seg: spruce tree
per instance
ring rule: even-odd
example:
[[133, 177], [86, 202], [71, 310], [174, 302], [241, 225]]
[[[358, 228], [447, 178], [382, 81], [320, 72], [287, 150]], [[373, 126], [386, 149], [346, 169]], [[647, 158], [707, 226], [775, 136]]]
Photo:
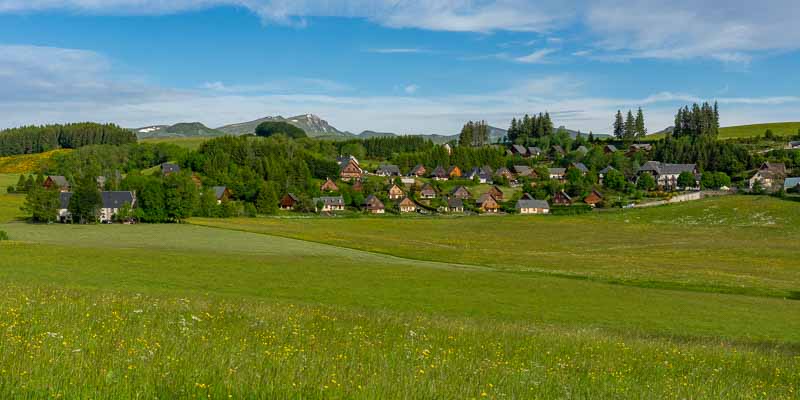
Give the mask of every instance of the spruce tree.
[[645, 137], [647, 133], [644, 118], [643, 111], [641, 107], [639, 107], [636, 117], [635, 122], [635, 131], [636, 137], [640, 139]]
[[259, 213], [266, 214], [276, 214], [278, 207], [278, 197], [272, 185], [263, 182], [260, 186], [255, 203], [256, 208]]
[[620, 110], [619, 109], [616, 115], [613, 127], [614, 131], [613, 132], [615, 137], [619, 139], [622, 139], [624, 134], [624, 123], [622, 114]]
[[102, 205], [102, 198], [95, 181], [90, 175], [79, 180], [75, 190], [69, 202], [68, 209], [72, 217], [73, 221], [83, 224], [96, 222]]
[[627, 114], [627, 117], [624, 123], [623, 131], [624, 129], [623, 138], [626, 141], [633, 141], [636, 136], [636, 126], [635, 119], [632, 112], [629, 110]]

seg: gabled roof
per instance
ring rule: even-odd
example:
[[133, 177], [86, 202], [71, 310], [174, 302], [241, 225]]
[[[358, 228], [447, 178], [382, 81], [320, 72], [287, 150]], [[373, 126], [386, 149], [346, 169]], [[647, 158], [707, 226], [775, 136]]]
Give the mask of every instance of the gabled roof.
[[572, 200], [571, 196], [570, 196], [563, 190], [559, 192], [554, 196], [558, 196], [563, 197], [569, 201], [571, 202]]
[[461, 169], [458, 166], [454, 165], [450, 167], [449, 167], [447, 172], [449, 173], [447, 174], [453, 174], [456, 170], [460, 173], [459, 174], [461, 173]]
[[412, 168], [411, 170], [409, 174], [409, 175], [424, 174], [426, 170], [425, 166], [421, 164], [419, 164]]
[[476, 167], [469, 172], [466, 176], [471, 179], [476, 176], [483, 179], [491, 179], [491, 173], [487, 173], [484, 169]]
[[613, 170], [617, 170], [612, 166], [607, 166], [599, 172], [599, 173], [604, 175], [608, 173]]
[[321, 201], [324, 204], [328, 206], [344, 206], [344, 200], [342, 196], [322, 196], [324, 197], [313, 198], [314, 205], [315, 204]]
[[181, 167], [176, 164], [170, 163], [165, 163], [161, 164], [161, 169], [163, 174], [175, 173], [180, 172], [180, 168]]
[[632, 144], [630, 147], [631, 150], [646, 150], [648, 151], [652, 149], [652, 145], [650, 144]]
[[531, 147], [528, 147], [528, 150], [529, 154], [534, 155], [538, 155], [542, 153], [542, 151], [539, 147], [535, 146]]
[[438, 166], [432, 171], [431, 176], [439, 178], [444, 178], [449, 177], [449, 176], [446, 170], [441, 166]]
[[525, 155], [528, 154], [528, 150], [525, 146], [515, 144], [511, 146], [513, 152], [521, 155]]
[[533, 169], [528, 166], [520, 165], [514, 165], [513, 168], [515, 172], [519, 175], [527, 176], [532, 174], [533, 173]]
[[427, 193], [431, 193], [435, 195], [436, 194], [436, 190], [433, 187], [433, 186], [427, 183], [421, 188], [420, 193], [424, 194]]
[[125, 204], [132, 206], [134, 202], [134, 197], [132, 192], [128, 191], [106, 191], [102, 192], [101, 191], [102, 205], [103, 208], [121, 208]]
[[290, 199], [294, 202], [298, 202], [299, 200], [299, 198], [295, 195], [292, 193], [290, 192], [283, 196], [284, 199], [288, 197]]
[[563, 154], [565, 153], [564, 149], [559, 145], [554, 145], [553, 144], [552, 149], [558, 153]]
[[401, 171], [397, 165], [382, 165], [377, 169], [376, 173], [384, 175], [397, 176], [401, 175]]
[[416, 207], [416, 203], [408, 197], [404, 197], [399, 203], [400, 208], [401, 207], [405, 207], [412, 206]]
[[539, 200], [521, 199], [517, 201], [516, 206], [516, 210], [533, 208], [540, 209], [549, 209], [550, 207], [547, 201]]
[[656, 175], [678, 175], [684, 172], [694, 173], [696, 169], [696, 164], [675, 164], [663, 163], [656, 161], [649, 161], [640, 167], [637, 173], [650, 172]]
[[774, 163], [766, 162], [761, 165], [759, 170], [763, 172], [768, 172], [777, 175], [786, 175], [786, 167], [784, 163]]
[[69, 187], [69, 184], [67, 180], [64, 176], [48, 176], [48, 180], [49, 179], [56, 185], [61, 188]]
[[381, 209], [385, 208], [383, 202], [374, 195], [370, 195], [364, 200], [364, 204], [367, 208], [372, 209]]
[[215, 193], [216, 199], [219, 200], [222, 198], [225, 193], [227, 189], [227, 187], [225, 186], [214, 186], [213, 189]]
[[587, 147], [583, 145], [581, 145], [575, 150], [577, 151], [585, 154], [586, 153], [589, 151]]
[[457, 198], [450, 198], [447, 203], [449, 208], [462, 208], [464, 207], [463, 202], [461, 199]]
[[549, 168], [549, 173], [552, 175], [563, 175], [566, 173], [566, 169], [564, 168]]
[[586, 166], [586, 165], [581, 162], [576, 162], [578, 163], [573, 163], [573, 166], [577, 169], [584, 173], [588, 172], [589, 170]]
[[477, 204], [482, 204], [490, 200], [496, 203], [497, 203], [497, 200], [489, 193], [485, 193], [479, 197], [476, 201]]
[[615, 145], [611, 144], [609, 144], [605, 146], [604, 149], [610, 152], [614, 152], [618, 151], [618, 150]]
[[456, 194], [462, 192], [468, 195], [471, 195], [470, 191], [464, 186], [458, 186], [451, 191], [451, 194], [455, 195]]

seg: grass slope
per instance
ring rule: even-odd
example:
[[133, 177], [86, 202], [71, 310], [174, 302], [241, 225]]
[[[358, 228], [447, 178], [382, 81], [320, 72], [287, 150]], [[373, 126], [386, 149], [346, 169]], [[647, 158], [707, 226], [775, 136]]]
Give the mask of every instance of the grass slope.
[[746, 125], [720, 128], [720, 138], [728, 139], [731, 138], [747, 138], [763, 136], [767, 129], [771, 129], [776, 136], [790, 137], [791, 136], [797, 135], [800, 130], [800, 122], [782, 122], [780, 123], [771, 123]]
[[11, 174], [32, 173], [38, 171], [42, 163], [57, 153], [72, 151], [69, 149], [60, 149], [42, 153], [21, 155], [2, 157], [0, 157], [0, 174]]
[[153, 138], [149, 138], [139, 139], [139, 143], [148, 143], [152, 144], [165, 143], [169, 143], [173, 144], [192, 150], [197, 150], [203, 143], [212, 138], [213, 137], [157, 137]]
[[731, 196], [657, 208], [566, 217], [558, 216], [473, 217], [457, 218], [277, 219], [273, 218], [222, 220], [196, 219], [192, 223], [284, 236], [416, 259], [479, 265], [518, 273], [544, 273], [641, 286], [698, 290], [773, 296], [786, 296], [800, 288], [800, 266], [796, 261], [800, 252], [796, 239], [800, 232], [800, 204], [764, 197]]

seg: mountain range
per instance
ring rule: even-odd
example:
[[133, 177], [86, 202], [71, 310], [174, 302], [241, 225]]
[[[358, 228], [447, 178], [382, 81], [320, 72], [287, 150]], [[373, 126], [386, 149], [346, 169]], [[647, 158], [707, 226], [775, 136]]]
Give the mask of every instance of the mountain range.
[[[311, 114], [306, 114], [287, 118], [280, 116], [265, 117], [251, 121], [232, 124], [212, 129], [198, 122], [180, 123], [173, 125], [157, 125], [135, 129], [134, 130], [139, 138], [166, 137], [191, 137], [254, 134], [257, 126], [262, 123], [270, 121], [279, 122], [285, 122], [304, 130], [309, 137], [323, 138], [335, 140], [345, 140], [354, 138], [392, 137], [400, 135], [392, 132], [382, 132], [366, 130], [358, 134], [339, 130], [317, 115]], [[427, 138], [436, 143], [444, 143], [459, 139], [457, 134], [447, 135], [433, 134], [418, 135]], [[490, 141], [495, 142], [504, 137], [508, 132], [503, 129], [490, 126]], [[567, 130], [573, 138], [579, 134], [577, 131]]]

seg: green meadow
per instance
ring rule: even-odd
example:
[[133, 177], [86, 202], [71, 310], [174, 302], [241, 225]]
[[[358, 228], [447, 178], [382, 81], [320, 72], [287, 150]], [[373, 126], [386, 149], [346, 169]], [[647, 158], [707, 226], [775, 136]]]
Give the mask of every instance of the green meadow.
[[140, 139], [138, 143], [151, 143], [149, 144], [168, 143], [173, 144], [192, 150], [196, 150], [205, 142], [211, 138], [209, 137], [166, 137], [164, 138], [150, 138]]
[[35, 225], [18, 222], [0, 224], [13, 241], [0, 243], [0, 397], [5, 398], [393, 398], [797, 398], [800, 381], [800, 301], [786, 299], [798, 285], [797, 241], [800, 203], [761, 197], [728, 197], [660, 208], [569, 217], [371, 218], [264, 218], [244, 220], [197, 220], [181, 225]]

